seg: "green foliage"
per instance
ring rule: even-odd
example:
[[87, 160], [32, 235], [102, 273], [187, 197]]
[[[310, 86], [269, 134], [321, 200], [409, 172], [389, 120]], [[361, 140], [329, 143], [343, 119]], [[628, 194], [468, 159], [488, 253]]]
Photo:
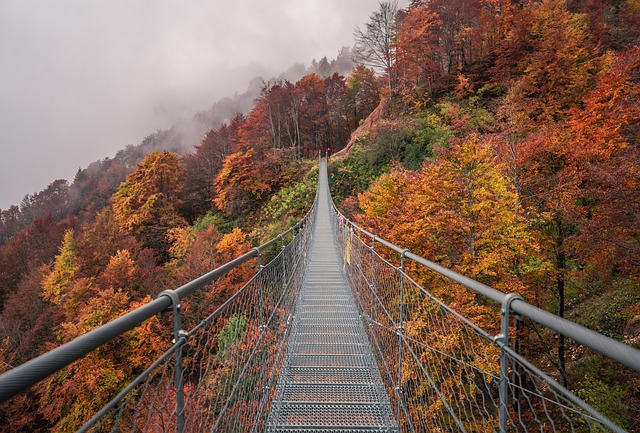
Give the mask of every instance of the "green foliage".
[[427, 117], [437, 125], [450, 129], [459, 135], [464, 135], [475, 132], [491, 132], [495, 125], [495, 117], [491, 112], [479, 104], [480, 98], [479, 94], [466, 99], [452, 98], [447, 98], [442, 101], [427, 111]]
[[218, 210], [214, 209], [208, 211], [205, 215], [197, 219], [193, 224], [193, 228], [196, 233], [200, 233], [206, 231], [211, 226], [215, 226], [220, 233], [229, 233], [238, 225], [236, 221], [226, 216]]
[[366, 190], [372, 182], [382, 174], [388, 172], [391, 164], [398, 163], [405, 168], [413, 170], [419, 169], [426, 159], [431, 158], [436, 147], [447, 146], [453, 133], [445, 124], [442, 118], [434, 111], [430, 111], [423, 116], [411, 119], [403, 124], [391, 123], [380, 126], [376, 130], [362, 136], [354, 149], [344, 158], [335, 161], [331, 163], [329, 180], [333, 198], [339, 203], [347, 197], [355, 195]]
[[371, 182], [387, 170], [387, 167], [375, 167], [369, 164], [366, 158], [368, 150], [361, 146], [358, 146], [344, 158], [331, 162], [329, 169], [329, 182], [332, 195], [335, 202], [338, 203], [350, 196], [352, 196], [367, 189]]
[[332, 168], [335, 175], [331, 181], [332, 187], [336, 187], [337, 198], [364, 191], [372, 179], [387, 171], [390, 164], [397, 162], [407, 169], [418, 170], [425, 160], [432, 157], [434, 149], [448, 146], [450, 139], [455, 135], [464, 135], [469, 132], [480, 132], [489, 131], [495, 121], [493, 114], [478, 104], [479, 97], [475, 96], [466, 100], [446, 100], [432, 107], [417, 117], [404, 122], [391, 122], [381, 125], [361, 138], [359, 144], [347, 157]]
[[[262, 244], [288, 229], [303, 217], [309, 209], [315, 197], [318, 175], [318, 168], [317, 163], [310, 164], [308, 161], [292, 165], [287, 176], [289, 183], [274, 194], [269, 199], [259, 212], [260, 218], [259, 222], [253, 224], [251, 236], [255, 244]], [[262, 257], [266, 260], [273, 257], [269, 252]], [[300, 175], [306, 172], [305, 176]]]
[[78, 268], [77, 259], [77, 247], [73, 230], [69, 230], [65, 233], [63, 245], [60, 248], [60, 253], [56, 258], [53, 268], [43, 279], [43, 296], [46, 300], [55, 304], [61, 304], [71, 282]]
[[[420, 121], [421, 127], [416, 130], [414, 139], [413, 140], [414, 143], [420, 143], [421, 147], [429, 151], [428, 157], [431, 157], [434, 149], [448, 146], [449, 141], [453, 134], [452, 132], [443, 122], [438, 116], [431, 114], [432, 115], [426, 114]], [[420, 168], [419, 164], [405, 164], [406, 169], [418, 169]], [[421, 164], [425, 157], [424, 155], [420, 161]]]
[[573, 392], [600, 413], [625, 429], [631, 428], [633, 410], [629, 404], [629, 400], [632, 389], [639, 385], [637, 378], [627, 370], [622, 369], [600, 355], [595, 355], [581, 359], [574, 367], [573, 376], [579, 378]]
[[215, 356], [215, 360], [223, 360], [225, 356], [226, 351], [232, 346], [235, 341], [237, 341], [246, 328], [247, 322], [247, 317], [243, 315], [239, 316], [234, 316], [230, 317], [225, 325], [218, 335], [217, 337], [218, 341], [218, 350]]
[[281, 189], [273, 195], [263, 209], [264, 215], [272, 219], [279, 219], [283, 217], [301, 217], [313, 201], [315, 195], [317, 180], [317, 168], [303, 180]]
[[474, 97], [478, 100], [485, 98], [490, 98], [500, 96], [507, 92], [507, 87], [506, 83], [500, 82], [493, 82], [485, 84], [478, 89]]
[[79, 168], [75, 175], [74, 180], [74, 184], [83, 182], [84, 181], [88, 179], [88, 174], [86, 169], [82, 170], [84, 169]]
[[[409, 170], [418, 170], [425, 160], [433, 156], [433, 150], [438, 147], [447, 147], [452, 136], [457, 135], [463, 136], [471, 132], [486, 132], [491, 130], [495, 122], [493, 114], [478, 104], [479, 96], [474, 96], [465, 100], [447, 99], [426, 110], [422, 115], [403, 122], [390, 122], [379, 126], [361, 139], [362, 145], [349, 155], [344, 165], [348, 172], [365, 177], [363, 186], [369, 185], [370, 174], [378, 175], [387, 171], [390, 164], [396, 161]], [[344, 173], [346, 183], [351, 183], [357, 179], [351, 179]], [[359, 192], [363, 190], [357, 185], [354, 191]]]
[[432, 156], [432, 146], [429, 140], [429, 132], [423, 128], [417, 128], [413, 126], [408, 127], [392, 128], [382, 130], [373, 141], [370, 149], [364, 157], [367, 164], [371, 166], [375, 169], [381, 170], [387, 166], [393, 161], [397, 161], [407, 168], [415, 169], [419, 168], [425, 158]]
[[620, 384], [615, 384], [607, 383], [596, 377], [588, 376], [580, 383], [580, 388], [576, 390], [576, 394], [583, 399], [595, 409], [615, 423], [622, 426], [629, 426], [629, 418], [630, 408], [625, 403], [625, 397], [628, 391], [628, 387]]
[[599, 296], [596, 296], [586, 300], [576, 307], [577, 320], [580, 324], [610, 337], [617, 339], [622, 339], [624, 328], [628, 320], [632, 318], [625, 314], [625, 308], [631, 306], [640, 304], [640, 291], [634, 286], [633, 281], [629, 281], [622, 288], [616, 287], [611, 288]]

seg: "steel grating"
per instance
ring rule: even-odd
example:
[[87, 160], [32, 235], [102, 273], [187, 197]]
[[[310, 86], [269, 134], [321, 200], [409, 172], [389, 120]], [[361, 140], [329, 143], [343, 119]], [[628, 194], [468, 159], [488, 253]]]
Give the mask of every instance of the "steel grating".
[[302, 344], [290, 343], [290, 350], [292, 354], [301, 355], [299, 354], [312, 355], [357, 355], [366, 353], [370, 350], [369, 346], [363, 347], [363, 345], [343, 344], [339, 345], [333, 344]]
[[333, 354], [326, 355], [318, 354], [314, 354], [314, 356], [309, 356], [306, 354], [290, 354], [287, 360], [289, 366], [294, 367], [309, 367], [313, 366], [318, 367], [368, 367], [372, 362], [370, 355], [366, 354], [349, 354], [345, 355]]
[[[321, 313], [333, 313], [337, 314], [348, 313], [354, 314], [357, 313], [353, 310], [353, 306], [349, 305], [312, 305], [308, 305], [296, 312], [299, 314], [312, 313], [316, 312]], [[306, 304], [306, 300], [302, 299], [305, 303]]]
[[362, 332], [358, 326], [360, 321], [358, 317], [351, 317], [343, 321], [337, 322], [327, 322], [325, 318], [321, 317], [316, 317], [316, 318], [305, 316], [299, 315], [297, 323], [298, 326], [311, 325], [319, 331], [312, 331], [315, 332], [322, 332], [318, 329], [326, 327], [334, 327], [338, 326], [343, 328], [349, 326], [353, 326], [358, 327], [356, 333]]
[[267, 424], [267, 432], [368, 432], [397, 432], [398, 428], [391, 411], [390, 404], [376, 364], [366, 332], [355, 306], [353, 296], [343, 272], [343, 265], [337, 251], [330, 225], [326, 179], [320, 183], [318, 212], [314, 230], [314, 238], [303, 286], [297, 300], [294, 318], [284, 363], [278, 381]]
[[305, 322], [305, 324], [298, 324], [297, 331], [302, 334], [317, 333], [321, 333], [325, 335], [330, 334], [361, 334], [361, 329], [355, 325], [341, 324], [324, 324], [323, 322], [319, 322], [314, 324], [309, 324], [309, 322]]
[[304, 311], [299, 314], [300, 319], [321, 319], [327, 321], [335, 320], [352, 319], [357, 319], [358, 317], [355, 312], [328, 312], [324, 311], [318, 312], [312, 312]]
[[295, 343], [320, 344], [364, 344], [366, 341], [363, 334], [357, 333], [328, 334], [318, 333], [302, 333], [298, 332], [295, 337]]
[[305, 303], [307, 304], [308, 308], [315, 307], [329, 307], [346, 308], [348, 307], [353, 308], [352, 303], [348, 303], [349, 299], [345, 299], [344, 297], [340, 297], [334, 296], [329, 299], [323, 299], [309, 296], [304, 298]]
[[379, 393], [385, 390], [370, 384], [360, 385], [336, 385], [332, 384], [328, 385], [317, 384], [309, 385], [296, 385], [287, 385], [284, 389], [282, 395], [283, 401], [294, 403], [307, 402], [326, 402], [341, 403], [345, 402], [354, 403], [375, 403], [379, 402]]
[[346, 428], [375, 426], [382, 427], [387, 423], [389, 415], [385, 409], [378, 403], [369, 404], [361, 403], [349, 403], [343, 402], [338, 404], [334, 403], [288, 403], [286, 406], [287, 410], [280, 412], [276, 423], [295, 427], [302, 426], [307, 427], [311, 425], [321, 427], [348, 427]]
[[[295, 433], [314, 433], [318, 432], [327, 433], [360, 433], [370, 431], [372, 431], [368, 429], [356, 428], [322, 428], [318, 427], [308, 428], [282, 427], [277, 430], [278, 432]], [[391, 430], [383, 429], [372, 430], [374, 431], [377, 432], [385, 432]]]
[[290, 367], [284, 374], [285, 379], [289, 382], [294, 383], [334, 383], [361, 384], [374, 383], [374, 376], [371, 368], [352, 368], [320, 367]]

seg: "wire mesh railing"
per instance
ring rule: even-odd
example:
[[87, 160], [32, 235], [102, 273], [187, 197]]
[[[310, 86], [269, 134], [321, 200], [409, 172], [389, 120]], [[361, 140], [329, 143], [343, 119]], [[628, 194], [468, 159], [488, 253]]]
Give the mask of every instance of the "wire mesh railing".
[[[176, 324], [176, 344], [159, 360], [80, 430], [93, 432], [112, 431], [180, 432], [241, 431], [262, 431], [283, 356], [295, 297], [301, 284], [306, 260], [306, 252], [311, 236], [310, 225], [306, 225], [290, 244], [282, 246], [281, 252], [265, 266], [258, 265], [259, 271], [222, 305], [187, 333]], [[181, 319], [179, 312], [174, 310], [176, 321]]]
[[[367, 329], [369, 338], [401, 431], [414, 432], [528, 432], [533, 431], [566, 432], [621, 432], [626, 431], [573, 394], [552, 377], [515, 350], [516, 323], [526, 320], [566, 336], [620, 362], [620, 368], [628, 367], [633, 374], [640, 370], [640, 351], [529, 305], [516, 295], [502, 293], [427, 261], [380, 238], [359, 227], [345, 217], [335, 208], [332, 223], [355, 299]], [[465, 305], [472, 314], [468, 319], [426, 289], [425, 285], [440, 288], [454, 304]], [[406, 273], [407, 260], [420, 275], [421, 285]], [[385, 259], [390, 253], [399, 259], [399, 268]]]
[[[187, 333], [176, 324], [175, 338], [176, 344], [129, 389], [119, 395], [103, 412], [96, 415], [81, 431], [134, 431], [159, 432], [262, 431], [283, 356], [295, 297], [301, 284], [305, 266], [307, 249], [311, 238], [311, 225], [308, 221], [290, 244], [285, 245], [283, 237], [280, 254], [263, 267], [258, 254], [258, 271], [227, 301]], [[181, 319], [179, 312], [174, 311], [176, 321]]]
[[[568, 432], [623, 432], [622, 428], [562, 386], [544, 366], [536, 365], [518, 349], [518, 329], [527, 324], [546, 334], [560, 333], [580, 346], [600, 353], [633, 373], [640, 371], [640, 351], [532, 306], [513, 294], [504, 294], [426, 260], [377, 237], [345, 218], [334, 208], [331, 223], [346, 274], [400, 432], [522, 432], [535, 431]], [[104, 345], [127, 331], [139, 329], [148, 319], [160, 313], [173, 319], [173, 340], [170, 347], [111, 400], [96, 411], [80, 431], [182, 432], [219, 431], [257, 432], [265, 430], [292, 327], [295, 302], [302, 285], [319, 198], [305, 219], [277, 238], [175, 290], [162, 292], [156, 300], [0, 376], [0, 402], [97, 349], [117, 350], [117, 344]], [[219, 278], [237, 278], [242, 275], [240, 288], [212, 311], [206, 311], [195, 294], [220, 283]], [[275, 258], [263, 265], [263, 254], [275, 247]], [[408, 274], [408, 264], [420, 274], [420, 284]], [[397, 253], [399, 268], [386, 259]], [[433, 294], [446, 294], [452, 304]]]
[[[5, 400], [126, 332], [135, 331], [155, 314], [168, 315], [173, 325], [173, 340], [170, 347], [103, 407], [93, 408], [96, 412], [78, 431], [87, 432], [142, 431], [146, 432], [263, 431], [285, 349], [295, 299], [302, 283], [316, 210], [315, 202], [313, 208], [299, 223], [276, 238], [236, 259], [177, 289], [162, 292], [157, 299], [50, 352], [0, 376], [0, 398]], [[197, 294], [225, 284], [221, 277], [241, 287], [220, 305], [210, 305], [208, 313]], [[276, 256], [263, 265], [263, 254]]]

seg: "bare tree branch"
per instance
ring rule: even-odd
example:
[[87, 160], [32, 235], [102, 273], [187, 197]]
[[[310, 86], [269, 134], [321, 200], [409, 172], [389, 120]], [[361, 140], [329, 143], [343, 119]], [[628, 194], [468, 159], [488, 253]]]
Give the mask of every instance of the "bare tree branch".
[[389, 78], [389, 87], [391, 87], [391, 70], [394, 60], [392, 44], [395, 33], [395, 20], [398, 8], [397, 1], [393, 0], [392, 1], [379, 3], [379, 9], [370, 16], [370, 20], [366, 25], [364, 31], [357, 26], [354, 31], [355, 45], [352, 52], [353, 60], [358, 63], [386, 72]]

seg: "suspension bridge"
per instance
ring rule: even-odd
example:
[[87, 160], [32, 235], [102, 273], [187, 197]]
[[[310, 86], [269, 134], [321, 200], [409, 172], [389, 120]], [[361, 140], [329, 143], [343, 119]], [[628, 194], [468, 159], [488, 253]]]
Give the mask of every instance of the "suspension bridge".
[[[516, 327], [529, 322], [545, 332], [562, 334], [577, 345], [604, 355], [631, 374], [640, 372], [640, 351], [532, 306], [515, 294], [505, 294], [449, 270], [390, 243], [355, 225], [333, 206], [328, 189], [326, 162], [321, 160], [318, 188], [313, 208], [298, 224], [265, 244], [179, 288], [160, 293], [157, 299], [0, 376], [0, 400], [7, 400], [115, 338], [135, 329], [160, 313], [171, 326], [168, 349], [77, 428], [82, 432], [313, 432], [622, 432], [626, 431], [561, 385], [552, 374], [529, 361], [518, 350]], [[409, 276], [406, 263], [454, 287], [470, 291], [483, 305], [496, 304], [496, 329], [484, 329], [444, 303]], [[192, 317], [182, 304], [215, 285], [220, 277], [242, 266], [254, 266], [255, 272], [236, 293], [204, 317]], [[399, 266], [388, 261], [394, 255]]]

